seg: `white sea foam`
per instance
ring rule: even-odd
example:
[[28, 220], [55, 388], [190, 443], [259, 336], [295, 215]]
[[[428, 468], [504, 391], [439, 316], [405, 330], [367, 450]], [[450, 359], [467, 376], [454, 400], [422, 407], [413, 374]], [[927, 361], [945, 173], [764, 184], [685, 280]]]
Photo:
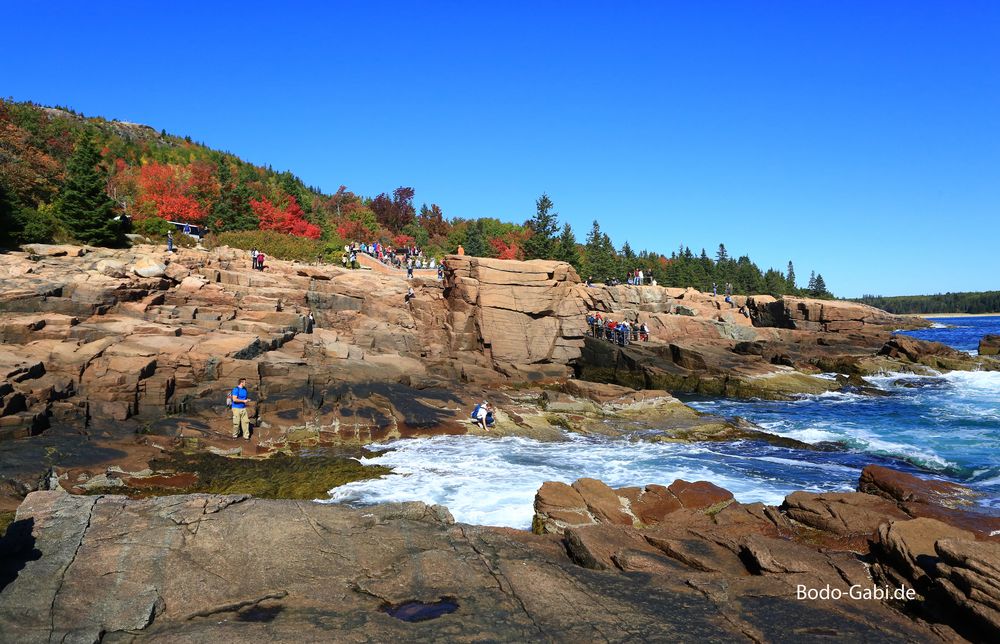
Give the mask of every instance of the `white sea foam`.
[[372, 448], [391, 448], [374, 457], [360, 460], [365, 464], [377, 464], [393, 467], [393, 473], [376, 480], [358, 481], [331, 490], [329, 502], [376, 503], [394, 501], [421, 501], [446, 505], [459, 522], [528, 528], [533, 514], [534, 495], [544, 481], [572, 482], [581, 477], [597, 478], [614, 487], [655, 483], [668, 484], [679, 478], [690, 481], [708, 480], [733, 492], [739, 501], [779, 504], [790, 491], [808, 486], [794, 485], [762, 475], [752, 476], [732, 464], [743, 457], [714, 452], [699, 444], [651, 443], [589, 439], [574, 436], [562, 443], [544, 443], [522, 438], [487, 439], [467, 436], [444, 436], [427, 439], [410, 439]]

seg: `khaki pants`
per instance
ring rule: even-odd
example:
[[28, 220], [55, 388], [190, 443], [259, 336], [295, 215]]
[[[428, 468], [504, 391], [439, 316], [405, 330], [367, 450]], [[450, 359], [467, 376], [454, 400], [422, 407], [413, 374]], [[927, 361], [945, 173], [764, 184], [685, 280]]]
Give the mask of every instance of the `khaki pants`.
[[249, 418], [246, 407], [240, 408], [232, 407], [233, 417], [233, 437], [238, 438], [242, 435], [245, 439], [250, 439]]

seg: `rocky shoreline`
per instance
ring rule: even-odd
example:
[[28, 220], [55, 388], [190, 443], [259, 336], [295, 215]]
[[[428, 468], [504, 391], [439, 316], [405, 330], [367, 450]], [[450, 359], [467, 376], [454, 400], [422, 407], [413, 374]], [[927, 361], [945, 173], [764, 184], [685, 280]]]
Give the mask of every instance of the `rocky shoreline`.
[[[997, 359], [971, 357], [945, 347], [890, 334], [895, 328], [924, 323], [851, 303], [762, 296], [735, 297], [732, 305], [694, 290], [624, 286], [587, 288], [568, 264], [541, 261], [523, 262], [452, 256], [445, 259], [445, 280], [407, 279], [402, 274], [273, 261], [267, 272], [252, 271], [245, 251], [181, 249], [173, 255], [145, 245], [122, 251], [81, 247], [36, 245], [0, 256], [0, 511], [12, 511], [29, 491], [57, 486], [76, 493], [100, 485], [127, 485], [133, 479], [171, 474], [149, 468], [152, 461], [179, 450], [256, 458], [293, 451], [302, 445], [355, 447], [392, 438], [480, 432], [466, 418], [476, 402], [488, 397], [498, 407], [496, 435], [521, 435], [543, 440], [561, 440], [565, 431], [613, 433], [615, 419], [650, 424], [656, 440], [729, 440], [743, 436], [784, 443], [748, 424], [698, 414], [667, 391], [753, 397], [782, 397], [864, 385], [859, 376], [879, 371], [998, 367]], [[622, 347], [587, 336], [586, 312], [649, 324], [652, 341]], [[225, 394], [240, 376], [249, 378], [254, 434], [251, 442], [231, 440]], [[815, 377], [826, 370], [845, 374], [840, 381]], [[410, 285], [417, 296], [404, 302]]]
[[[747, 422], [699, 413], [673, 396], [674, 392], [777, 399], [837, 389], [867, 393], [864, 374], [1000, 367], [996, 357], [976, 357], [891, 332], [923, 323], [851, 303], [762, 296], [736, 297], [732, 305], [693, 289], [585, 286], [568, 264], [447, 257], [444, 281], [272, 260], [266, 273], [252, 271], [244, 251], [183, 249], [173, 255], [142, 245], [124, 252], [68, 246], [36, 246], [0, 255], [0, 514], [13, 521], [4, 536], [0, 625], [26, 641], [61, 639], [318, 639], [337, 629], [363, 640], [401, 638], [592, 640], [781, 639], [789, 634], [914, 640], [992, 637], [995, 595], [968, 580], [995, 565], [996, 522], [955, 505], [967, 493], [868, 468], [855, 495], [792, 494], [780, 508], [741, 503], [706, 481], [614, 490], [597, 481], [544, 485], [536, 498], [535, 535], [508, 529], [454, 524], [446, 509], [415, 503], [356, 509], [305, 502], [336, 485], [385, 473], [352, 460], [370, 442], [445, 434], [516, 436], [559, 442], [570, 432], [663, 441], [761, 441], [808, 450], [813, 446], [769, 434]], [[819, 606], [794, 600], [795, 579], [822, 585], [910, 583], [921, 596], [920, 605], [865, 601]], [[590, 311], [650, 326], [651, 340], [622, 347], [589, 335], [585, 317]], [[252, 440], [233, 440], [225, 395], [240, 376], [250, 380]], [[497, 424], [486, 433], [468, 421], [469, 410], [485, 397], [497, 407]], [[392, 617], [433, 614], [442, 617], [409, 623]]]
[[833, 494], [793, 493], [780, 507], [736, 503], [730, 493], [705, 481], [614, 490], [590, 478], [572, 484], [546, 483], [536, 495], [535, 533], [455, 523], [445, 507], [411, 503], [356, 508], [287, 500], [263, 500], [241, 495], [186, 495], [133, 500], [120, 496], [83, 497], [59, 491], [30, 493], [0, 545], [0, 631], [13, 641], [304, 641], [334, 638], [355, 641], [419, 640], [676, 641], [780, 641], [813, 637], [897, 641], [995, 641], [999, 634], [1000, 519], [975, 516], [963, 509], [970, 491], [871, 465], [862, 475], [858, 492]]

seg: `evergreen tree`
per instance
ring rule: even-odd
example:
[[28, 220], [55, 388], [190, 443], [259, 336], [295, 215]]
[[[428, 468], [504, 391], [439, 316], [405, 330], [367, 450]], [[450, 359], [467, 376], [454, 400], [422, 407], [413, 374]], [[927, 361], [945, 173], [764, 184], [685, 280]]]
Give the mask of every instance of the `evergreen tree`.
[[259, 222], [251, 207], [250, 201], [254, 194], [248, 183], [256, 179], [252, 166], [243, 166], [239, 168], [237, 179], [233, 181], [229, 164], [223, 157], [218, 164], [217, 175], [220, 185], [220, 196], [213, 208], [212, 223], [222, 231], [239, 230], [254, 230], [258, 228]]
[[830, 294], [827, 289], [825, 282], [821, 274], [817, 274], [814, 283], [814, 296], [819, 297], [828, 297]]
[[724, 244], [720, 243], [716, 256], [716, 263], [723, 263], [725, 262], [730, 258]]
[[816, 275], [815, 271], [812, 271], [807, 285], [807, 290], [810, 294], [814, 294], [816, 290]]
[[785, 278], [787, 285], [788, 292], [793, 293], [797, 290], [796, 282], [796, 278], [793, 263], [790, 259], [787, 268], [787, 272]]
[[536, 202], [536, 215], [525, 224], [534, 233], [524, 242], [524, 253], [526, 259], [550, 259], [555, 256], [557, 224], [556, 213], [551, 212], [554, 203], [544, 192]]
[[122, 226], [114, 217], [115, 204], [105, 193], [105, 179], [98, 170], [100, 154], [90, 135], [84, 135], [79, 141], [67, 165], [66, 178], [61, 190], [57, 204], [58, 215], [69, 233], [75, 238], [86, 243], [98, 246], [121, 246], [124, 241]]
[[626, 240], [623, 245], [620, 253], [623, 259], [628, 260], [633, 260], [636, 256], [628, 241]]
[[594, 219], [592, 229], [588, 235], [585, 247], [586, 259], [584, 266], [587, 276], [591, 276], [598, 281], [605, 281], [617, 275], [617, 257], [610, 239], [606, 234], [602, 232], [598, 222]]
[[17, 207], [12, 196], [8, 191], [4, 183], [0, 180], [0, 247], [13, 245], [17, 227], [16, 215]]
[[787, 292], [787, 281], [786, 276], [779, 271], [772, 268], [767, 271], [764, 275], [764, 291], [773, 296], [777, 297]]
[[487, 257], [487, 243], [482, 220], [478, 219], [469, 223], [466, 233], [466, 239], [464, 249], [467, 255], [478, 257]]
[[569, 263], [579, 272], [582, 270], [582, 266], [575, 236], [569, 223], [565, 223], [562, 230], [555, 252], [556, 259]]

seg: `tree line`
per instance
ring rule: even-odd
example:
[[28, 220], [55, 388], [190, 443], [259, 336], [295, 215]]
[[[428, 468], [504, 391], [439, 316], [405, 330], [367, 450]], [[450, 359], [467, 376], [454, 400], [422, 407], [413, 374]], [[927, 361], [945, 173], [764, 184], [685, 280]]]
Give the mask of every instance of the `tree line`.
[[735, 293], [789, 294], [832, 297], [821, 274], [812, 273], [805, 288], [799, 288], [791, 261], [785, 270], [761, 269], [746, 255], [733, 259], [722, 243], [712, 257], [703, 249], [697, 254], [682, 244], [669, 255], [649, 250], [634, 251], [627, 241], [617, 249], [596, 220], [581, 243], [568, 222], [560, 225], [551, 198], [543, 193], [535, 203], [535, 215], [520, 224], [489, 218], [446, 217], [438, 204], [414, 204], [415, 189], [404, 186], [370, 197], [355, 194], [342, 185], [333, 195], [307, 185], [293, 174], [247, 163], [234, 155], [152, 128], [80, 115], [71, 110], [0, 99], [0, 245], [70, 239], [105, 246], [124, 245], [125, 221], [140, 233], [153, 237], [170, 229], [168, 221], [199, 224], [215, 232], [254, 231], [315, 241], [320, 254], [331, 260], [348, 242], [380, 242], [398, 247], [417, 245], [428, 255], [440, 257], [463, 247], [467, 254], [505, 259], [556, 259], [572, 264], [583, 279], [624, 281], [628, 273], [641, 270], [646, 278], [664, 286], [722, 290], [730, 283]]
[[1000, 313], [1000, 291], [988, 291], [984, 292], [965, 292], [928, 295], [894, 296], [865, 295], [853, 300], [882, 309], [895, 314], [965, 313], [970, 314]]

